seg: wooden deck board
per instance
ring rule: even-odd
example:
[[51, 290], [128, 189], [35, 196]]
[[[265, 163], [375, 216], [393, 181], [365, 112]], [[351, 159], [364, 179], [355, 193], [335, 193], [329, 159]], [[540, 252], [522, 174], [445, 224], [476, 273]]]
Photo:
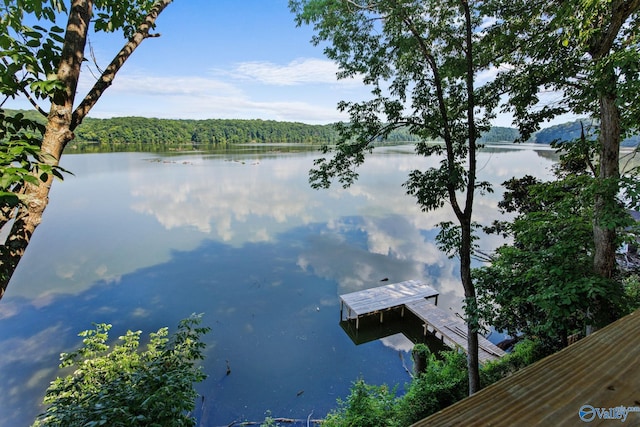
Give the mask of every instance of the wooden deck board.
[[378, 311], [399, 307], [410, 301], [427, 298], [435, 298], [439, 295], [438, 291], [427, 285], [425, 282], [416, 280], [410, 280], [342, 295], [340, 297], [344, 304], [356, 317], [374, 313]]
[[[640, 346], [637, 341], [640, 330], [640, 309], [633, 313], [582, 339], [566, 348], [519, 371], [483, 389], [471, 396], [416, 423], [413, 427], [442, 426], [481, 426], [508, 427], [516, 425], [537, 426], [564, 425], [579, 426], [615, 426], [640, 425], [640, 402]], [[602, 418], [591, 411], [591, 421], [580, 419], [580, 410], [589, 405], [587, 410], [595, 408], [605, 409], [622, 407], [636, 409], [627, 414], [626, 421]]]
[[[418, 317], [425, 322], [429, 331], [437, 331], [447, 345], [451, 347], [458, 347], [467, 352], [467, 325], [463, 320], [448, 313], [429, 302], [423, 299], [409, 302], [405, 306]], [[504, 351], [496, 346], [481, 335], [478, 336], [479, 346], [479, 359], [482, 364], [506, 355]]]

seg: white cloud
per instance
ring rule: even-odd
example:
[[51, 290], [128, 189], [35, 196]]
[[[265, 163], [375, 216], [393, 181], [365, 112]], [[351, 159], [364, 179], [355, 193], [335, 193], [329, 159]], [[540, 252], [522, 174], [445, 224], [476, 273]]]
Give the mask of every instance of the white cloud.
[[[204, 73], [194, 70], [188, 75], [161, 75], [162, 69], [141, 68], [121, 70], [89, 115], [98, 118], [137, 116], [173, 119], [259, 119], [324, 124], [348, 119], [347, 115], [338, 111], [336, 107], [339, 100], [352, 100], [367, 97], [368, 90], [359, 78], [337, 80], [338, 66], [330, 60], [314, 58], [299, 58], [285, 64], [263, 61], [240, 62], [223, 69], [217, 68]], [[82, 98], [91, 88], [95, 82], [95, 76], [85, 70], [79, 83], [78, 99]], [[6, 105], [10, 108], [31, 108], [25, 100], [12, 100]]]
[[[233, 71], [234, 77], [244, 78], [254, 80], [264, 84], [280, 86], [287, 86], [307, 84], [335, 84], [339, 81], [336, 76], [338, 69], [337, 64], [332, 61], [312, 58], [299, 58], [285, 65], [281, 65], [263, 61], [246, 62], [238, 64]], [[344, 80], [340, 82], [355, 82], [355, 80]]]
[[132, 75], [125, 75], [115, 81], [112, 90], [130, 93], [141, 93], [159, 95], [183, 95], [197, 97], [204, 97], [213, 95], [220, 96], [242, 96], [242, 91], [233, 85], [222, 81], [208, 78], [195, 76], [173, 77], [163, 77]]
[[330, 101], [323, 103], [293, 99], [274, 101], [264, 101], [253, 99], [238, 91], [234, 93], [230, 91], [224, 92], [207, 91], [203, 90], [196, 95], [187, 94], [188, 89], [182, 89], [184, 93], [171, 92], [170, 88], [165, 88], [163, 93], [159, 90], [152, 89], [148, 92], [142, 92], [138, 95], [129, 92], [124, 98], [119, 94], [106, 94], [91, 112], [91, 117], [102, 118], [125, 116], [140, 116], [173, 119], [256, 119], [286, 121], [293, 121], [324, 124], [348, 119], [346, 114], [339, 112], [335, 106], [337, 101]]
[[24, 361], [27, 354], [30, 363], [35, 363], [54, 358], [59, 351], [59, 338], [66, 329], [60, 322], [43, 330], [29, 337], [23, 337], [17, 336], [5, 339], [0, 342], [0, 350], [3, 356], [0, 360], [0, 368], [6, 369], [13, 363]]
[[[399, 352], [410, 352], [414, 346], [413, 342], [408, 339], [405, 335], [401, 334], [397, 334], [383, 338], [380, 340], [383, 345]], [[402, 364], [406, 367], [404, 359], [402, 359]], [[402, 353], [401, 353], [399, 357], [403, 358]]]

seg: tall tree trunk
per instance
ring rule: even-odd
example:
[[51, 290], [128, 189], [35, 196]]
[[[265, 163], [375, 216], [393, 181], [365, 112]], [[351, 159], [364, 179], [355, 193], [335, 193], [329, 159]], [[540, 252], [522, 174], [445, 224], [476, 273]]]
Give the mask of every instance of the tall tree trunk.
[[[600, 97], [600, 144], [601, 148], [600, 159], [600, 169], [598, 179], [598, 188], [596, 193], [594, 209], [594, 220], [593, 231], [595, 248], [594, 261], [594, 270], [596, 274], [606, 278], [612, 278], [616, 268], [616, 252], [617, 248], [616, 229], [606, 225], [607, 216], [613, 214], [617, 203], [618, 181], [620, 176], [619, 163], [620, 136], [621, 132], [620, 125], [620, 112], [616, 103], [615, 93], [606, 93]], [[611, 83], [615, 89], [615, 77]]]
[[599, 21], [608, 23], [592, 37], [589, 44], [589, 52], [593, 62], [600, 71], [598, 86], [601, 88], [599, 94], [600, 126], [599, 142], [600, 146], [600, 168], [594, 205], [593, 233], [595, 250], [594, 257], [594, 272], [601, 277], [610, 278], [614, 275], [616, 267], [616, 259], [617, 241], [615, 228], [607, 225], [608, 220], [616, 211], [617, 204], [618, 184], [620, 176], [619, 163], [619, 157], [621, 134], [621, 115], [617, 102], [618, 78], [613, 64], [607, 63], [611, 55], [611, 50], [620, 30], [626, 21], [640, 6], [640, 0], [628, 0], [612, 3], [609, 9], [605, 9]]
[[475, 120], [476, 99], [475, 94], [475, 70], [473, 42], [473, 28], [470, 8], [468, 0], [461, 0], [461, 5], [465, 18], [465, 42], [467, 113], [468, 139], [469, 148], [468, 167], [465, 207], [464, 211], [458, 215], [461, 227], [462, 240], [461, 245], [461, 279], [465, 294], [465, 299], [467, 330], [467, 346], [469, 390], [469, 396], [480, 390], [478, 334], [479, 330], [476, 295], [471, 273], [472, 235], [472, 217], [476, 180], [477, 159], [476, 154], [477, 148], [476, 143], [478, 135]]
[[467, 325], [467, 357], [469, 388], [469, 396], [481, 389], [479, 371], [479, 352], [478, 335], [479, 327], [477, 313], [477, 303], [475, 289], [471, 276], [471, 230], [470, 221], [466, 220], [462, 225], [462, 242], [460, 254], [461, 279], [464, 290], [465, 298], [465, 317]]

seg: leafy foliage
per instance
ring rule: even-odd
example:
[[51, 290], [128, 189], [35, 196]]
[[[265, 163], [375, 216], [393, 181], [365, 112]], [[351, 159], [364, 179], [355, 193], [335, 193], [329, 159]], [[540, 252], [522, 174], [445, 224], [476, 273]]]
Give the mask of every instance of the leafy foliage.
[[548, 127], [535, 133], [532, 138], [535, 143], [544, 144], [550, 144], [553, 142], [564, 142], [573, 141], [579, 139], [584, 131], [588, 137], [594, 137], [597, 133], [597, 126], [591, 120], [583, 119]]
[[[508, 63], [509, 67], [498, 75], [494, 83], [507, 95], [506, 109], [513, 113], [524, 140], [540, 128], [541, 123], [567, 112], [587, 116], [597, 123], [599, 162], [597, 177], [601, 182], [593, 200], [594, 207], [592, 224], [594, 240], [593, 270], [605, 278], [614, 277], [616, 270], [616, 222], [611, 220], [616, 207], [618, 193], [620, 145], [623, 139], [639, 134], [640, 99], [637, 95], [640, 84], [640, 47], [638, 33], [640, 29], [640, 0], [602, 1], [569, 0], [560, 3], [549, 0], [495, 0], [488, 3], [495, 12], [495, 24], [487, 34], [501, 53], [500, 63]], [[552, 101], [545, 92], [556, 93]]]
[[0, 108], [0, 209], [13, 208], [19, 204], [25, 202], [22, 192], [24, 184], [29, 183], [36, 185], [47, 180], [50, 174], [62, 179], [62, 168], [52, 165], [44, 160], [39, 148], [44, 126], [38, 122], [27, 118], [23, 114], [8, 115]]
[[[496, 22], [489, 34], [494, 43], [501, 48], [502, 61], [510, 64], [509, 70], [502, 72], [496, 82], [508, 94], [509, 100], [507, 107], [515, 116], [516, 121], [524, 139], [528, 139], [544, 121], [569, 111], [594, 118], [600, 118], [598, 98], [604, 93], [615, 92], [618, 105], [626, 107], [621, 108], [622, 133], [631, 136], [639, 130], [637, 121], [639, 104], [633, 88], [637, 88], [640, 80], [638, 36], [638, 1], [621, 1], [615, 6], [606, 1], [568, 1], [561, 4], [547, 0], [494, 0], [488, 6], [495, 9]], [[547, 102], [543, 97], [542, 91], [554, 92], [558, 96], [551, 102]]]
[[94, 23], [95, 31], [113, 32], [121, 29], [125, 38], [130, 38], [143, 20], [149, 11], [155, 5], [155, 0], [132, 0], [125, 2], [117, 2], [106, 0], [99, 0], [94, 3], [98, 9]]
[[441, 360], [432, 354], [427, 364], [426, 371], [414, 379], [409, 386], [406, 393], [399, 402], [397, 412], [399, 426], [404, 426], [412, 424], [423, 418], [436, 412], [466, 397], [468, 389], [467, 364], [466, 356], [463, 352], [451, 351], [441, 353]]
[[637, 272], [628, 275], [622, 279], [622, 283], [626, 300], [628, 311], [631, 312], [637, 310], [640, 306], [640, 277]]
[[[64, 30], [60, 24], [64, 25], [64, 20], [68, 12], [65, 2], [58, 0], [47, 1], [39, 0], [6, 0], [1, 10], [2, 16], [0, 23], [0, 45], [3, 50], [4, 59], [0, 64], [0, 94], [12, 97], [26, 93], [28, 88], [37, 98], [46, 99], [64, 88], [55, 76], [60, 62], [64, 40]], [[95, 2], [96, 14], [94, 21], [94, 31], [113, 32], [121, 29], [126, 38], [130, 37], [154, 4], [153, 0], [118, 1], [100, 0]], [[38, 25], [26, 25], [34, 18]]]
[[484, 144], [494, 142], [514, 142], [519, 140], [520, 136], [519, 132], [516, 128], [507, 127], [493, 126], [486, 132], [482, 133], [479, 139], [479, 142]]
[[[107, 119], [86, 118], [75, 131], [74, 143], [82, 148], [97, 144], [106, 150], [122, 147], [132, 147], [137, 150], [147, 147], [189, 145], [198, 148], [219, 145], [245, 143], [317, 143], [333, 144], [339, 139], [335, 124], [313, 125], [295, 122], [284, 122], [269, 120], [213, 119], [199, 120], [182, 120], [136, 117], [118, 117]], [[417, 142], [418, 138], [410, 134], [407, 128], [393, 130], [385, 139], [379, 138], [375, 143]], [[45, 118], [33, 111], [15, 110], [7, 110], [7, 116], [19, 114], [38, 123], [45, 124]]]
[[[400, 1], [384, 0], [380, 1], [290, 0], [289, 4], [299, 24], [312, 24], [316, 33], [312, 41], [316, 44], [325, 43], [324, 54], [339, 65], [341, 78], [359, 76], [371, 89], [371, 99], [363, 102], [340, 102], [339, 109], [350, 115], [350, 124], [338, 126], [340, 137], [332, 157], [317, 159], [310, 173], [310, 181], [313, 188], [327, 188], [336, 180], [347, 188], [358, 178], [357, 168], [362, 165], [376, 138], [385, 136], [398, 127], [406, 127], [420, 139], [415, 149], [417, 155], [435, 156], [440, 160], [439, 167], [411, 171], [404, 186], [408, 194], [414, 196], [423, 211], [432, 211], [449, 204], [457, 221], [442, 224], [441, 249], [459, 256], [462, 283], [467, 301], [467, 325], [471, 332], [476, 331], [475, 294], [470, 272], [473, 247], [473, 225], [472, 214], [475, 191], [490, 191], [490, 185], [476, 180], [476, 153], [480, 136], [488, 130], [501, 94], [476, 80], [476, 76], [489, 68], [495, 59], [495, 46], [486, 42], [483, 36], [486, 16], [483, 3], [454, 0]], [[476, 333], [469, 333], [469, 390], [474, 393], [479, 387]], [[432, 144], [438, 139], [444, 144]], [[333, 151], [327, 147], [325, 153]]]
[[96, 142], [109, 145], [161, 145], [191, 144], [195, 147], [211, 145], [223, 145], [233, 143], [275, 143], [280, 142], [303, 143], [334, 143], [337, 136], [332, 125], [311, 125], [300, 123], [254, 120], [176, 120], [133, 117], [106, 119], [87, 119], [77, 130], [77, 142]]
[[344, 401], [338, 398], [338, 408], [327, 415], [322, 426], [333, 427], [368, 427], [397, 426], [395, 414], [395, 390], [391, 390], [385, 385], [380, 386], [368, 385], [361, 378], [352, 384], [350, 395]]
[[489, 362], [481, 368], [481, 376], [484, 384], [491, 384], [504, 378], [533, 363], [548, 355], [550, 349], [544, 347], [540, 341], [535, 341], [526, 339], [517, 343], [512, 350], [503, 357], [497, 360]]
[[[390, 390], [386, 385], [378, 386], [367, 384], [361, 379], [353, 383], [349, 396], [344, 400], [338, 399], [338, 408], [330, 413], [324, 421], [322, 425], [333, 427], [358, 427], [362, 426], [389, 427], [406, 427], [466, 397], [467, 393], [467, 376], [466, 357], [464, 353], [455, 351], [444, 351], [438, 356], [429, 353], [425, 346], [419, 344], [414, 347], [414, 352], [426, 354], [428, 359], [423, 373], [416, 375], [402, 396], [395, 397], [395, 389]], [[516, 344], [513, 350], [501, 359], [488, 363], [481, 368], [480, 373], [484, 385], [489, 385], [523, 368], [547, 355], [547, 350], [537, 341], [525, 340]]]
[[[621, 313], [624, 300], [621, 287], [616, 281], [594, 274], [592, 268], [594, 252], [592, 230], [593, 178], [588, 175], [570, 175], [561, 180], [543, 183], [529, 177], [506, 182], [508, 190], [501, 205], [504, 211], [519, 213], [512, 222], [495, 227], [513, 238], [513, 243], [502, 246], [496, 252], [491, 265], [473, 271], [482, 312], [486, 322], [513, 335], [522, 333], [530, 337], [536, 337], [551, 348], [559, 348], [567, 344], [567, 335], [583, 331], [586, 325], [600, 325], [608, 323]], [[628, 224], [628, 215], [618, 212], [617, 221], [621, 224]]]
[[[53, 24], [58, 13], [66, 11], [66, 6], [60, 1], [22, 0], [24, 1], [6, 1], [1, 9], [2, 15], [0, 22], [0, 46], [3, 52], [3, 59], [0, 63], [0, 93], [5, 99], [17, 97], [24, 93], [31, 92], [36, 99], [44, 99], [53, 95], [62, 88], [55, 76], [61, 50], [63, 29]], [[26, 183], [37, 185], [51, 174], [61, 178], [60, 169], [52, 166], [40, 154], [40, 148], [44, 127], [42, 121], [20, 114], [7, 114], [1, 107], [5, 101], [1, 101], [0, 107], [0, 205], [4, 208], [12, 208], [24, 201], [21, 193]], [[29, 26], [23, 23], [27, 14], [36, 18], [39, 25]], [[49, 28], [45, 28], [46, 22], [51, 24]]]
[[[137, 0], [129, 1], [101, 0], [82, 2], [64, 2], [60, 0], [4, 0], [0, 5], [0, 47], [3, 55], [0, 61], [0, 157], [0, 228], [11, 226], [0, 249], [0, 299], [4, 294], [8, 283], [24, 253], [48, 203], [48, 196], [53, 176], [62, 176], [58, 164], [64, 148], [74, 137], [74, 131], [113, 80], [115, 75], [139, 44], [148, 37], [157, 17], [172, 0]], [[102, 73], [83, 100], [76, 102], [77, 86], [83, 65], [82, 61], [89, 56], [86, 51], [88, 30], [113, 32], [121, 30], [127, 40], [115, 59]], [[46, 126], [36, 119], [19, 114], [6, 114], [2, 108], [6, 100], [18, 97], [26, 99], [45, 120]], [[49, 107], [48, 113], [38, 103], [42, 100]], [[48, 185], [38, 185], [43, 180]]]
[[83, 339], [83, 345], [79, 350], [61, 355], [61, 368], [74, 367], [74, 372], [64, 377], [59, 377], [50, 385], [44, 400], [49, 408], [35, 420], [34, 426], [88, 427], [105, 425], [112, 426], [190, 426], [194, 423], [188, 412], [194, 409], [197, 394], [192, 385], [203, 380], [207, 377], [195, 363], [204, 358], [205, 345], [200, 339], [210, 328], [199, 326], [202, 317], [195, 315], [181, 321], [176, 332], [169, 337], [167, 327], [150, 334], [150, 340], [145, 351], [138, 352], [141, 331], [129, 331], [110, 349], [107, 343], [110, 324], [96, 324], [94, 330], [87, 330], [79, 334]]
[[[40, 0], [24, 0], [22, 1], [5, 1], [0, 22], [0, 45], [3, 50], [3, 59], [0, 63], [0, 93], [6, 97], [15, 97], [31, 89], [35, 97], [43, 99], [62, 89], [55, 76], [62, 49], [63, 38], [61, 34], [65, 31], [55, 24], [58, 13], [67, 11], [64, 3], [60, 1], [52, 1], [50, 5]], [[24, 24], [25, 15], [31, 15], [36, 18], [38, 25], [30, 26]]]
[[[364, 156], [376, 137], [386, 135], [399, 126], [406, 126], [422, 141], [417, 148], [418, 155], [443, 154], [443, 149], [428, 143], [435, 140], [442, 140], [451, 145], [451, 157], [446, 158], [439, 173], [415, 171], [407, 186], [410, 193], [429, 179], [439, 203], [443, 194], [448, 198], [447, 184], [458, 188], [468, 180], [466, 169], [461, 166], [469, 151], [469, 126], [478, 126], [478, 135], [471, 135], [473, 140], [489, 130], [488, 119], [492, 117], [491, 108], [497, 100], [483, 90], [475, 94], [479, 110], [485, 112], [472, 124], [467, 123], [468, 92], [466, 70], [467, 60], [476, 61], [475, 57], [465, 58], [468, 47], [462, 48], [466, 29], [461, 5], [455, 1], [431, 5], [426, 2], [378, 2], [373, 5], [366, 2], [341, 2], [322, 0], [290, 1], [291, 8], [297, 15], [298, 23], [314, 24], [317, 32], [313, 43], [330, 42], [330, 46], [325, 48], [325, 54], [340, 64], [342, 78], [361, 75], [366, 83], [371, 85], [373, 100], [357, 103], [341, 102], [339, 108], [350, 113], [350, 124], [338, 127], [341, 137], [332, 159], [320, 159], [311, 173], [311, 181], [318, 187], [326, 187], [335, 176], [343, 185], [349, 185], [358, 177], [354, 169], [364, 161]], [[474, 10], [473, 19], [467, 24], [473, 27], [480, 25], [480, 12]], [[428, 198], [421, 197], [419, 203]]]

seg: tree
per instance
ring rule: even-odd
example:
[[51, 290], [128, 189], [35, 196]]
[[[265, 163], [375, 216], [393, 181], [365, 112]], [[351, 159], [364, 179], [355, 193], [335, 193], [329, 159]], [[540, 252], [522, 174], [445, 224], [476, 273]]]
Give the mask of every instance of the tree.
[[[552, 144], [560, 155], [554, 170], [556, 181], [542, 182], [530, 176], [508, 181], [502, 184], [507, 190], [498, 206], [503, 213], [512, 213], [516, 215], [512, 221], [495, 222], [488, 232], [500, 232], [513, 241], [497, 249], [490, 266], [474, 271], [481, 309], [486, 321], [501, 330], [507, 330], [511, 335], [525, 334], [542, 342], [548, 351], [554, 351], [567, 345], [568, 334], [584, 333], [593, 326], [603, 326], [625, 314], [633, 305], [620, 282], [598, 274], [591, 268], [596, 252], [592, 232], [594, 188], [597, 181], [598, 165], [597, 161], [598, 143], [583, 132], [579, 139]], [[615, 198], [619, 214], [613, 221], [624, 226], [625, 231], [618, 236], [616, 247], [620, 246], [625, 235], [633, 233], [633, 220], [624, 208], [637, 205], [638, 193], [638, 181], [623, 179], [620, 184], [624, 191]]]
[[[309, 176], [314, 188], [328, 188], [335, 177], [344, 186], [351, 185], [357, 178], [356, 167], [362, 164], [374, 141], [380, 136], [385, 137], [395, 128], [406, 127], [422, 140], [416, 146], [416, 154], [440, 157], [440, 168], [413, 171], [404, 185], [409, 195], [414, 195], [423, 211], [431, 211], [449, 204], [455, 216], [455, 222], [442, 223], [438, 240], [442, 249], [459, 258], [461, 279], [464, 290], [468, 340], [469, 394], [479, 390], [476, 296], [471, 276], [471, 258], [474, 247], [473, 203], [475, 191], [490, 191], [489, 183], [478, 181], [476, 177], [476, 149], [480, 133], [487, 131], [497, 100], [493, 93], [483, 89], [474, 77], [491, 63], [489, 56], [492, 51], [481, 36], [484, 15], [478, 3], [464, 0], [427, 1], [391, 0], [372, 1], [362, 0], [291, 0], [290, 7], [297, 16], [298, 24], [314, 24], [317, 33], [312, 40], [316, 44], [329, 41], [324, 53], [339, 64], [340, 70], [338, 77], [345, 78], [361, 75], [365, 83], [372, 86], [372, 100], [359, 103], [341, 102], [338, 109], [349, 112], [350, 122], [339, 126], [340, 138], [333, 157], [318, 159]], [[443, 140], [444, 144], [429, 143], [437, 139]]]
[[[395, 398], [395, 389], [390, 390], [386, 385], [368, 385], [361, 378], [353, 383], [349, 395], [345, 400], [337, 399], [338, 408], [329, 413], [323, 423], [326, 427], [343, 426], [401, 427], [411, 425], [428, 416], [453, 404], [466, 396], [468, 390], [465, 355], [455, 350], [442, 352], [437, 356], [426, 351], [424, 372], [416, 373], [403, 396]], [[484, 376], [488, 378], [500, 362], [496, 362], [489, 374]]]
[[[494, 33], [494, 43], [502, 52], [502, 61], [510, 68], [498, 80], [509, 97], [508, 108], [513, 112], [525, 139], [546, 120], [565, 112], [590, 115], [599, 127], [599, 168], [593, 204], [593, 235], [595, 252], [592, 269], [599, 275], [606, 278], [612, 277], [616, 269], [615, 254], [617, 247], [616, 229], [621, 225], [614, 220], [620, 217], [616, 200], [619, 189], [619, 156], [621, 140], [636, 133], [639, 129], [640, 103], [637, 94], [640, 87], [640, 14], [640, 0], [574, 0], [559, 2], [548, 0], [496, 0], [493, 4], [497, 21]], [[560, 95], [554, 104], [541, 102], [541, 91], [552, 91]]]
[[511, 243], [498, 248], [489, 266], [474, 270], [474, 278], [478, 292], [480, 309], [486, 322], [515, 336], [523, 334], [542, 343], [549, 353], [567, 345], [569, 334], [584, 333], [587, 326], [602, 326], [617, 318], [621, 314], [624, 296], [621, 288], [614, 280], [595, 274], [592, 268], [594, 252], [591, 221], [593, 207], [591, 189], [593, 177], [586, 173], [568, 175], [559, 180], [543, 183], [529, 176], [504, 182], [507, 191], [500, 205], [503, 212], [517, 213], [513, 221], [495, 228], [510, 236]]
[[[19, 203], [3, 205], [0, 227], [12, 227], [0, 250], [0, 299], [4, 293], [12, 275], [26, 249], [48, 203], [49, 192], [54, 176], [59, 174], [58, 165], [64, 148], [74, 137], [74, 131], [112, 82], [116, 74], [137, 47], [147, 38], [157, 36], [151, 32], [158, 16], [172, 0], [135, 0], [126, 2], [111, 0], [72, 0], [69, 6], [60, 0], [6, 0], [1, 8], [2, 12], [0, 43], [4, 52], [0, 70], [0, 88], [4, 97], [25, 96], [46, 119], [44, 128], [22, 118], [20, 122], [10, 120], [2, 113], [2, 148], [9, 156], [18, 155], [18, 159], [27, 156], [22, 168], [29, 173], [22, 173], [8, 186], [3, 185], [1, 189], [15, 194]], [[85, 48], [91, 21], [96, 31], [112, 32], [121, 29], [127, 41], [87, 94], [76, 106], [76, 91], [82, 63], [86, 60]], [[17, 142], [26, 140], [19, 135], [32, 128], [42, 133], [40, 137], [31, 133], [28, 140], [37, 150], [30, 147], [14, 148]], [[57, 20], [66, 14], [68, 18], [65, 30], [56, 24]], [[37, 103], [40, 99], [51, 103], [48, 114]], [[37, 21], [37, 25], [27, 26], [26, 21]]]
[[168, 426], [194, 426], [194, 421], [188, 413], [195, 408], [195, 400], [198, 395], [192, 386], [207, 377], [196, 363], [204, 358], [205, 344], [200, 341], [201, 336], [210, 330], [206, 327], [200, 327], [201, 316], [192, 316], [181, 321], [176, 332], [170, 336], [166, 327], [152, 333], [146, 351], [138, 352], [141, 331], [129, 331], [110, 349], [107, 343], [110, 324], [96, 324], [94, 329], [82, 332], [78, 335], [83, 338], [83, 346], [74, 352], [62, 354], [60, 368], [74, 367], [76, 371], [64, 377], [59, 377], [51, 383], [44, 400], [48, 406], [47, 410], [36, 419], [34, 426], [58, 426], [71, 427], [108, 425], [145, 426], [155, 425]]

